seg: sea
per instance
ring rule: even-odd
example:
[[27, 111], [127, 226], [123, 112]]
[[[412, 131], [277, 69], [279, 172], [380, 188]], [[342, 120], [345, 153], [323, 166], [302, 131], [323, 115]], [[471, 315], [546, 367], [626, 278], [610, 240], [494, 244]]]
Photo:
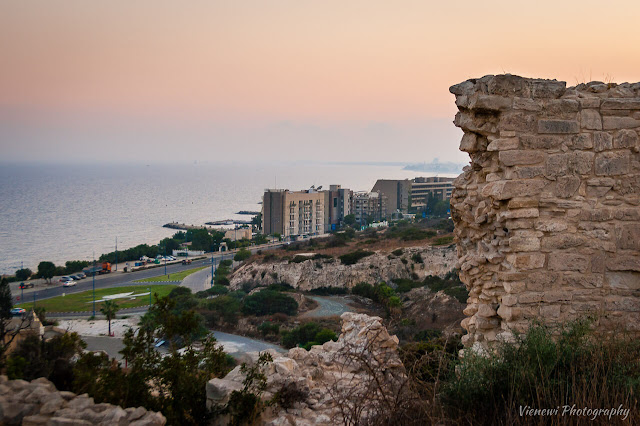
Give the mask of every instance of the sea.
[[264, 188], [309, 189], [312, 185], [328, 189], [330, 184], [338, 184], [345, 188], [370, 191], [377, 179], [405, 179], [427, 174], [406, 170], [400, 165], [295, 163], [254, 165], [195, 163], [182, 165], [110, 164], [55, 165], [47, 164], [0, 164], [0, 274], [11, 274], [24, 266], [35, 271], [40, 261], [47, 260], [61, 266], [67, 260], [90, 260], [110, 251], [125, 249], [143, 243], [154, 244], [177, 231], [163, 227], [165, 223], [174, 222], [202, 226], [205, 222], [228, 219], [250, 219], [252, 216], [238, 215], [238, 211], [259, 211]]

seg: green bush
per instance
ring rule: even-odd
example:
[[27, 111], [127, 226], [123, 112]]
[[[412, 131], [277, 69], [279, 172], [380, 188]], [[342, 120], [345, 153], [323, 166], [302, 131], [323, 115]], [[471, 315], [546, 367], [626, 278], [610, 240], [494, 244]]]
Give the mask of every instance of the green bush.
[[358, 249], [354, 252], [348, 253], [343, 255], [339, 257], [343, 265], [349, 265], [356, 264], [360, 260], [365, 257], [371, 256], [375, 252]]
[[206, 290], [197, 292], [195, 296], [199, 298], [207, 298], [211, 296], [213, 296], [227, 294], [229, 291], [228, 287], [221, 285], [214, 285], [214, 286]]
[[349, 291], [345, 288], [339, 287], [323, 287], [325, 286], [314, 289], [310, 291], [310, 293], [316, 295], [336, 295], [347, 294], [348, 292]]
[[365, 282], [360, 282], [351, 289], [351, 293], [357, 295], [374, 300], [375, 295], [374, 288], [372, 285]]
[[274, 323], [265, 321], [257, 327], [258, 331], [264, 336], [266, 336], [269, 334], [273, 334], [278, 335], [280, 331], [280, 328], [279, 324]]
[[411, 257], [412, 261], [416, 263], [423, 264], [424, 262], [424, 261], [420, 253], [414, 253]]
[[238, 298], [234, 297], [230, 294], [225, 295], [221, 295], [215, 298], [207, 300], [204, 305], [206, 309], [215, 313], [218, 318], [215, 318], [209, 320], [213, 322], [212, 327], [217, 325], [219, 317], [226, 323], [233, 324], [237, 323], [242, 304]]
[[431, 291], [436, 292], [443, 290], [445, 294], [455, 298], [462, 303], [465, 303], [468, 298], [468, 291], [459, 278], [458, 271], [454, 269], [446, 274], [444, 278], [430, 275], [425, 277], [423, 282]]
[[529, 406], [534, 408], [571, 406], [596, 408], [617, 407], [621, 405], [634, 413], [638, 407], [637, 396], [640, 391], [640, 340], [598, 335], [590, 329], [591, 321], [579, 320], [558, 328], [553, 328], [533, 323], [525, 335], [515, 335], [515, 342], [497, 344], [495, 351], [483, 356], [467, 351], [450, 379], [441, 392], [442, 402], [449, 412], [478, 424], [513, 424], [512, 417], [517, 420], [519, 407]]
[[453, 236], [446, 236], [444, 237], [440, 237], [435, 240], [433, 244], [434, 245], [445, 245], [452, 244], [453, 242]]
[[392, 252], [393, 255], [397, 256], [401, 256], [403, 253], [404, 252], [402, 248], [398, 248], [393, 251]]
[[244, 305], [242, 309], [245, 314], [260, 316], [272, 314], [280, 312], [291, 316], [297, 314], [298, 305], [296, 301], [291, 297], [278, 291], [266, 289], [252, 295], [245, 297], [244, 301]]
[[396, 290], [396, 292], [401, 293], [405, 293], [415, 288], [422, 287], [423, 283], [406, 279], [396, 279], [392, 281], [397, 285]]
[[235, 255], [234, 258], [235, 261], [240, 262], [244, 261], [250, 258], [251, 256], [251, 251], [245, 248], [241, 248]]
[[289, 331], [282, 332], [282, 345], [288, 348], [299, 346], [309, 350], [312, 345], [320, 345], [330, 340], [337, 341], [337, 336], [332, 330], [325, 328], [321, 328], [316, 322], [309, 322]]
[[290, 263], [300, 263], [309, 260], [311, 260], [311, 257], [307, 256], [296, 255], [291, 261], [290, 259]]

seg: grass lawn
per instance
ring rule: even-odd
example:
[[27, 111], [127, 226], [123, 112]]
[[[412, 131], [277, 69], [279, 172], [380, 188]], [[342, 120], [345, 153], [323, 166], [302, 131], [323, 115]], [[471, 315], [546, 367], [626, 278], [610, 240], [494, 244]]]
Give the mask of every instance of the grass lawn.
[[143, 279], [139, 280], [135, 280], [134, 282], [147, 282], [170, 281], [181, 281], [187, 276], [203, 269], [208, 268], [208, 266], [203, 266], [205, 267], [200, 267], [183, 271], [176, 273]]
[[[86, 291], [48, 299], [36, 302], [36, 306], [45, 308], [47, 312], [62, 312], [91, 311], [93, 308], [92, 303], [93, 297], [92, 290]], [[105, 296], [122, 293], [134, 292], [134, 294], [147, 293], [149, 288], [152, 294], [157, 293], [159, 297], [168, 295], [173, 288], [178, 287], [175, 285], [152, 285], [150, 286], [131, 286], [102, 289], [96, 290], [96, 301], [101, 299]], [[114, 299], [120, 309], [149, 305], [149, 294], [132, 299], [128, 298]], [[27, 309], [31, 309], [33, 305], [32, 301], [31, 303], [21, 304], [17, 306]], [[96, 302], [96, 312], [102, 307], [102, 303]]]

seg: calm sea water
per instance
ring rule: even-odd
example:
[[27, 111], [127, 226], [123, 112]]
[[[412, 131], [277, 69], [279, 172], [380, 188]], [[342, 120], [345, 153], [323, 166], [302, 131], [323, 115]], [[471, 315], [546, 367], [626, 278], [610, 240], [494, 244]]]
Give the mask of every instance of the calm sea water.
[[143, 243], [154, 243], [176, 232], [162, 227], [166, 223], [174, 221], [182, 223], [201, 225], [208, 221], [232, 218], [250, 218], [234, 214], [241, 210], [259, 211], [261, 207], [258, 203], [265, 188], [277, 187], [298, 190], [321, 185], [328, 189], [330, 184], [338, 184], [354, 190], [370, 190], [378, 178], [414, 178], [417, 172], [406, 171], [398, 167], [354, 165], [310, 165], [306, 164], [245, 166], [227, 165], [195, 164], [186, 166], [152, 165], [68, 165], [62, 166], [40, 165], [0, 165], [0, 273], [13, 273], [22, 263], [34, 271], [40, 261], [49, 260], [62, 265], [68, 260], [91, 260], [94, 252], [96, 256], [114, 250], [117, 236], [119, 250]]

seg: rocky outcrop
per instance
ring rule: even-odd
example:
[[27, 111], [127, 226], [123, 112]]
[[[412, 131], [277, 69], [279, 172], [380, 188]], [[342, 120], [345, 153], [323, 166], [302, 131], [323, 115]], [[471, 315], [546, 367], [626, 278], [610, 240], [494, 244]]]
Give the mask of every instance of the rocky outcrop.
[[[273, 361], [263, 368], [269, 382], [263, 399], [268, 400], [284, 387], [295, 386], [300, 392], [301, 398], [290, 408], [264, 412], [262, 420], [263, 424], [278, 425], [322, 425], [366, 423], [366, 419], [380, 414], [379, 410], [389, 409], [388, 404], [383, 405], [380, 401], [397, 400], [406, 377], [404, 368], [398, 356], [398, 338], [390, 336], [379, 317], [371, 317], [363, 314], [343, 313], [342, 334], [336, 342], [331, 341], [319, 346], [313, 346], [310, 351], [300, 348], [294, 348], [284, 355], [272, 351]], [[207, 383], [207, 403], [209, 407], [225, 405], [234, 390], [240, 390], [244, 379], [239, 366], [222, 379], [213, 379]], [[366, 411], [361, 409], [364, 400], [368, 402]]]
[[567, 88], [563, 81], [528, 79], [510, 75], [498, 75], [469, 80], [451, 87], [459, 110], [454, 123], [465, 132], [459, 149], [470, 153], [471, 163], [456, 181], [451, 203], [462, 280], [468, 287], [470, 295], [462, 324], [469, 332], [464, 338], [466, 345], [485, 347], [500, 338], [509, 339], [513, 330], [523, 331], [534, 318], [558, 323], [589, 313], [600, 313], [598, 325], [602, 330], [618, 330], [623, 327], [640, 333], [640, 83], [619, 85], [594, 82]]
[[[231, 288], [238, 288], [244, 283], [250, 282], [254, 285], [265, 286], [273, 283], [284, 282], [302, 291], [307, 291], [322, 287], [328, 287], [351, 288], [361, 281], [373, 284], [383, 281], [388, 282], [394, 279], [412, 279], [412, 274], [416, 274], [418, 280], [422, 280], [426, 275], [443, 275], [452, 269], [456, 262], [455, 250], [451, 248], [446, 248], [424, 246], [404, 248], [402, 255], [396, 256], [390, 253], [378, 252], [362, 259], [354, 265], [343, 265], [339, 259], [311, 259], [296, 263], [284, 260], [265, 263], [254, 262], [238, 268], [231, 277]], [[417, 254], [421, 256], [424, 263], [415, 262], [412, 257]]]
[[415, 321], [415, 325], [411, 326], [413, 333], [428, 329], [445, 330], [450, 331], [459, 330], [460, 322], [464, 317], [463, 310], [466, 307], [455, 298], [448, 295], [441, 291], [435, 293], [424, 287], [413, 289], [402, 297], [403, 309], [403, 318]]
[[36, 379], [30, 382], [22, 380], [8, 380], [6, 376], [0, 376], [0, 425], [17, 425], [21, 424], [25, 426], [50, 425], [104, 425], [161, 426], [166, 423], [165, 417], [159, 413], [148, 411], [142, 407], [124, 409], [118, 406], [104, 403], [96, 404], [87, 394], [77, 395], [71, 392], [57, 390], [53, 383], [44, 378]]

